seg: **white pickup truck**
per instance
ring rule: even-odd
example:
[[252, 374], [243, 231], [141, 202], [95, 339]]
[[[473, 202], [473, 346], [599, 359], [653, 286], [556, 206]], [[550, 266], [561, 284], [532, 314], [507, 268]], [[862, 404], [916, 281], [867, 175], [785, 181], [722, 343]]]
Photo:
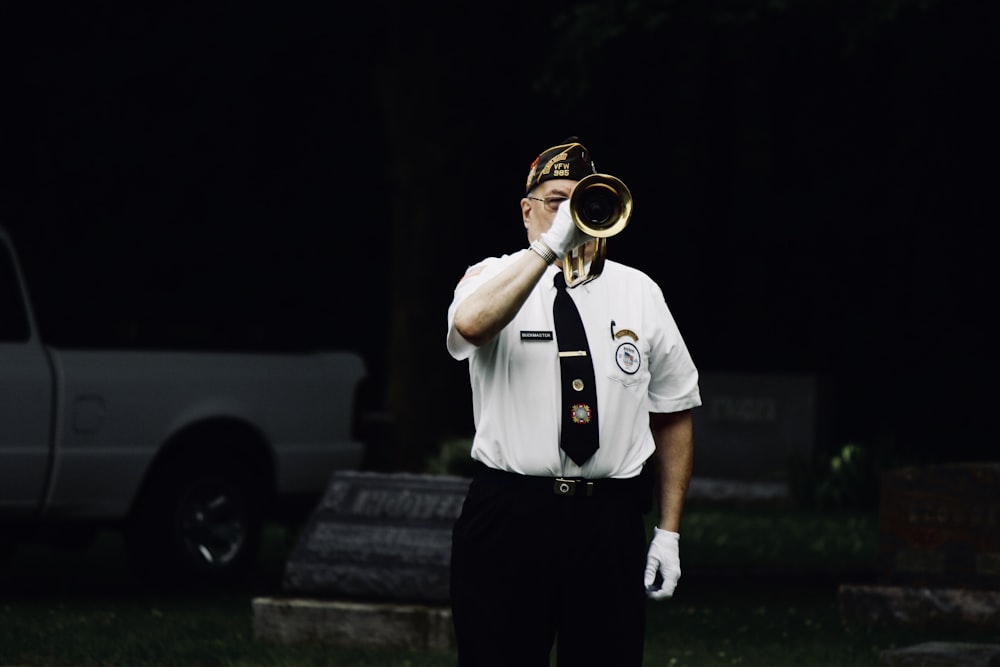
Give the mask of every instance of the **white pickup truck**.
[[24, 279], [10, 236], [0, 227], [0, 551], [22, 539], [48, 538], [67, 543], [109, 527], [123, 531], [134, 564], [158, 577], [178, 575], [209, 583], [245, 573], [255, 561], [263, 521], [288, 518], [288, 511], [308, 511], [321, 495], [333, 471], [359, 468], [365, 448], [356, 431], [357, 393], [367, 374], [362, 357], [349, 351], [290, 354], [55, 349], [40, 340]]

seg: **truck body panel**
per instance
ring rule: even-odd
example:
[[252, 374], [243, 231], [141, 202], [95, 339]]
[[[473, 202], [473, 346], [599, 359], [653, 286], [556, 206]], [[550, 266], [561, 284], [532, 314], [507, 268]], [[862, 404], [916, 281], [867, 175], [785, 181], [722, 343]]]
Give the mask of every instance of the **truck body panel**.
[[[19, 524], [136, 523], [138, 508], [165, 524], [173, 519], [161, 496], [176, 493], [177, 515], [194, 507], [192, 493], [207, 493], [203, 502], [237, 512], [218, 519], [227, 531], [236, 525], [247, 537], [233, 534], [232, 545], [211, 545], [218, 554], [234, 554], [232, 561], [250, 559], [243, 542], [257, 533], [260, 517], [286, 499], [320, 498], [333, 471], [361, 467], [365, 445], [355, 434], [358, 391], [367, 374], [362, 357], [353, 351], [320, 351], [293, 353], [206, 351], [80, 349], [47, 346], [36, 328], [27, 288], [9, 238], [0, 227], [0, 520]], [[201, 528], [180, 548], [208, 554], [212, 530]], [[206, 561], [197, 567], [222, 570], [222, 562]], [[201, 521], [200, 512], [184, 519]], [[178, 524], [168, 530], [185, 531]], [[142, 536], [151, 544], [148, 529]]]

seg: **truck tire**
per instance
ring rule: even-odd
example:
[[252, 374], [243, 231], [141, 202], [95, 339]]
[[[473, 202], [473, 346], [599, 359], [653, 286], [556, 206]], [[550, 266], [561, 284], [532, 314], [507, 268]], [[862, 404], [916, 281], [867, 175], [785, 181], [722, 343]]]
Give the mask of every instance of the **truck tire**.
[[257, 559], [260, 542], [262, 518], [254, 476], [234, 461], [219, 460], [195, 462], [187, 460], [169, 464], [150, 480], [132, 514], [126, 534], [130, 558], [139, 575], [148, 582], [175, 585], [186, 581], [200, 586], [229, 584], [239, 582], [250, 572]]

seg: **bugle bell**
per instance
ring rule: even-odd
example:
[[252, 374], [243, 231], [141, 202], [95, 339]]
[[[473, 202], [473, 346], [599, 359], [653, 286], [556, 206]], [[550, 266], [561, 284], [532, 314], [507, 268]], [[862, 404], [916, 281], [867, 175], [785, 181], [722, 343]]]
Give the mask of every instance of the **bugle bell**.
[[575, 187], [569, 203], [571, 216], [578, 229], [593, 238], [594, 250], [588, 269], [584, 250], [586, 243], [568, 252], [563, 262], [564, 277], [568, 287], [573, 287], [597, 278], [602, 273], [606, 255], [607, 239], [621, 232], [629, 222], [632, 210], [632, 197], [628, 188], [620, 179], [607, 174], [595, 173], [582, 178]]

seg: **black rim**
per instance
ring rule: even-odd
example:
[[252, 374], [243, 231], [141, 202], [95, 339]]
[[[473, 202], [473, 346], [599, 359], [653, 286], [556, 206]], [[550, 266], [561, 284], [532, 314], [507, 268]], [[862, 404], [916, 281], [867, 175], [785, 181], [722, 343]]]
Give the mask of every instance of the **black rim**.
[[219, 480], [202, 482], [191, 487], [181, 497], [177, 509], [177, 527], [182, 547], [192, 561], [201, 569], [223, 569], [238, 559], [247, 541], [249, 522], [247, 508], [242, 496], [232, 483]]

